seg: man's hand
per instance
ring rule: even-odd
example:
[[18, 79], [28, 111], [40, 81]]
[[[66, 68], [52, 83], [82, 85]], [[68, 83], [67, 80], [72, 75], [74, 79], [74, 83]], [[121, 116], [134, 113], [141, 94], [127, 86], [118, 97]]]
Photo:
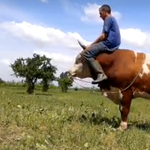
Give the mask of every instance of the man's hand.
[[108, 35], [106, 33], [102, 33], [91, 45], [96, 44], [102, 41], [106, 40]]

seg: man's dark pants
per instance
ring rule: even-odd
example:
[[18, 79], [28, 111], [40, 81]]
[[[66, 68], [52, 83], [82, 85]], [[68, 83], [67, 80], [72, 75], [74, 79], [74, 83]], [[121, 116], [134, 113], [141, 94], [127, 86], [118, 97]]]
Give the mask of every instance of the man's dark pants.
[[112, 49], [107, 48], [102, 42], [95, 44], [90, 47], [89, 50], [85, 50], [84, 54], [83, 52], [83, 57], [86, 62], [90, 67], [90, 69], [93, 73], [93, 70], [98, 76], [98, 74], [102, 74], [102, 76], [97, 79], [95, 80], [97, 81], [93, 81], [93, 85], [94, 84], [102, 80], [107, 78], [102, 69], [99, 63], [95, 60], [98, 55], [102, 53], [111, 53], [117, 49], [118, 49], [119, 46], [116, 47]]
[[95, 60], [96, 56], [97, 56], [102, 53], [111, 53], [115, 51], [117, 48], [118, 50], [118, 46], [114, 48], [110, 49], [105, 46], [102, 42], [95, 44], [91, 46], [89, 50], [85, 51], [83, 55], [84, 59], [88, 61], [90, 58], [94, 58]]

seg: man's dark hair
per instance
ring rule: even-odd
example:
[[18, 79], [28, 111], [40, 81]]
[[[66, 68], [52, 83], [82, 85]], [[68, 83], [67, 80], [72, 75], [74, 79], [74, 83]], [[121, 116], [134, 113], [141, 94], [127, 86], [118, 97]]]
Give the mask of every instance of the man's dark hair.
[[105, 4], [103, 5], [99, 8], [99, 9], [106, 12], [110, 14], [111, 13], [111, 9], [109, 5]]

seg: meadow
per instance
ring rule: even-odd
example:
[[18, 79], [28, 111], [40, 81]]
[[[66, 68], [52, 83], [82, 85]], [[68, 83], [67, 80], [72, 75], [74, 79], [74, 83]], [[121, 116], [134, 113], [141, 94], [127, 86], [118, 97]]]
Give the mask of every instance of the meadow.
[[76, 90], [70, 90], [66, 93], [62, 93], [59, 88], [50, 89], [49, 92], [43, 93], [37, 88], [34, 95], [27, 95], [25, 87], [20, 86], [18, 87], [8, 86], [0, 86], [0, 150], [150, 150], [150, 101], [138, 99], [133, 100], [129, 117], [129, 129], [124, 132], [116, 131], [120, 121], [120, 113], [117, 106], [107, 99], [101, 96], [99, 92], [91, 90], [87, 91]]

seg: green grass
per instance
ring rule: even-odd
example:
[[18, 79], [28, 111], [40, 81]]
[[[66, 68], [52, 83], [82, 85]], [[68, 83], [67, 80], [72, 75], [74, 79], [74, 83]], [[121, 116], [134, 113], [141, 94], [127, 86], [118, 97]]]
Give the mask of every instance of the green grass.
[[58, 89], [53, 89], [47, 93], [43, 93], [37, 90], [35, 91], [35, 95], [29, 95], [25, 93], [25, 89], [22, 87], [0, 87], [0, 92], [0, 150], [87, 150], [150, 150], [150, 102], [145, 100], [137, 99], [133, 100], [129, 118], [129, 123], [130, 125], [128, 130], [124, 132], [117, 131], [115, 130], [119, 124], [120, 114], [117, 106], [110, 101], [102, 97], [99, 92], [85, 91], [70, 91], [67, 93], [63, 93]]

